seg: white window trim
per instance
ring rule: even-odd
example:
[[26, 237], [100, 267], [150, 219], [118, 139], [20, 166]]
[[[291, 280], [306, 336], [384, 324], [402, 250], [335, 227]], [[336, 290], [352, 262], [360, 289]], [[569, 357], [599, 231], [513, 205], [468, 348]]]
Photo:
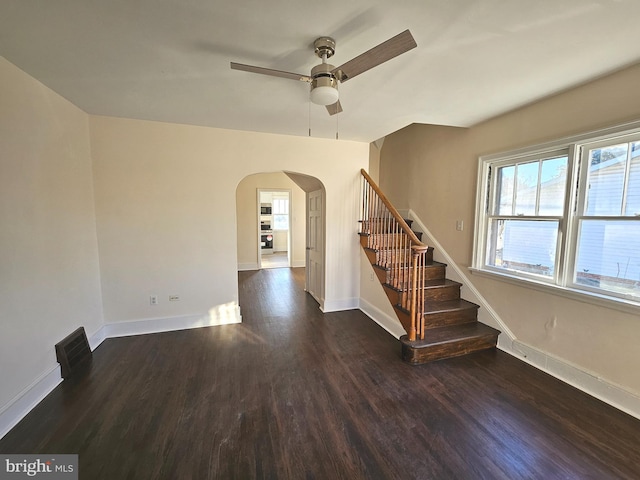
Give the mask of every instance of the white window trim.
[[[571, 136], [540, 144], [499, 153], [480, 156], [478, 160], [478, 172], [476, 194], [476, 210], [474, 228], [474, 239], [472, 265], [469, 270], [474, 274], [491, 278], [549, 293], [622, 311], [637, 314], [640, 308], [640, 301], [632, 299], [604, 294], [600, 291], [590, 291], [582, 287], [577, 288], [569, 278], [574, 266], [573, 262], [577, 222], [566, 221], [566, 217], [561, 221], [559, 241], [562, 245], [553, 279], [545, 280], [522, 274], [511, 274], [507, 272], [494, 270], [484, 265], [487, 239], [486, 230], [487, 208], [491, 201], [489, 197], [490, 187], [487, 181], [489, 168], [500, 163], [506, 163], [532, 156], [538, 157], [563, 151], [568, 152], [569, 161], [568, 168], [568, 185], [572, 188], [567, 188], [565, 202], [565, 212], [573, 212], [578, 206], [575, 186], [578, 181], [579, 172], [575, 165], [579, 158], [581, 146], [591, 146], [597, 142], [608, 141], [640, 133], [640, 120], [612, 127]], [[580, 178], [581, 184], [585, 181], [583, 174]]]

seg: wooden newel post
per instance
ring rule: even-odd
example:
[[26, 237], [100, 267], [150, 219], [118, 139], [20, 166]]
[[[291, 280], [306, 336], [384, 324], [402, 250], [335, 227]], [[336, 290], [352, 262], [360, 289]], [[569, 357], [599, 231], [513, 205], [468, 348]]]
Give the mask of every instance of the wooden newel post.
[[421, 253], [414, 248], [412, 248], [412, 260], [411, 293], [411, 298], [410, 315], [411, 321], [410, 330], [408, 333], [409, 341], [416, 341], [416, 335], [418, 318], [418, 314], [416, 306], [417, 300], [417, 272], [418, 258]]

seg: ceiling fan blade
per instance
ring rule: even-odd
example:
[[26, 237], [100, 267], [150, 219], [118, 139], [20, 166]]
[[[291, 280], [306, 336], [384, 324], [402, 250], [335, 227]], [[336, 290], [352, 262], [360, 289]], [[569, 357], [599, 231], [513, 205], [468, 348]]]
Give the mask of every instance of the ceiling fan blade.
[[311, 82], [311, 78], [309, 76], [300, 74], [254, 66], [231, 62], [230, 64], [232, 69], [261, 74], [289, 79], [306, 82]]
[[329, 105], [326, 106], [328, 112], [331, 116], [342, 112], [343, 110], [341, 106], [339, 99], [336, 103]]
[[378, 45], [336, 68], [332, 71], [342, 83], [370, 69], [383, 63], [418, 46], [408, 29], [403, 32]]

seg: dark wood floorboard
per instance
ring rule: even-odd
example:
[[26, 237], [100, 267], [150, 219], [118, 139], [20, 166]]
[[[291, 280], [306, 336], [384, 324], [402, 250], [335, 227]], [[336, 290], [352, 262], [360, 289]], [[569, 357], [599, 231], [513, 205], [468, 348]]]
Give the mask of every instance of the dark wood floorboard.
[[242, 324], [106, 340], [95, 352], [92, 364], [86, 375], [64, 382], [0, 441], [1, 453], [79, 453], [81, 479], [386, 479], [640, 479], [640, 421], [610, 407], [498, 350], [413, 367], [400, 361], [400, 344], [359, 311], [322, 314], [316, 302], [303, 291], [304, 269], [275, 269], [239, 273]]

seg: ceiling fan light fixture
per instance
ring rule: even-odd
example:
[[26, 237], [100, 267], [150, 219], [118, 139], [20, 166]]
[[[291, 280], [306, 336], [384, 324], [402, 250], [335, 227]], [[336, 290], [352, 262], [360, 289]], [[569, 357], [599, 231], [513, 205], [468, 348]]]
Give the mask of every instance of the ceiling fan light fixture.
[[322, 85], [324, 86], [318, 86], [312, 89], [310, 95], [312, 103], [325, 106], [327, 105], [331, 105], [337, 102], [339, 98], [339, 94], [337, 89], [332, 86]]
[[337, 102], [339, 98], [339, 94], [337, 88], [337, 81], [335, 77], [331, 72], [334, 67], [331, 65], [324, 63], [319, 65], [318, 65], [312, 69], [312, 76], [310, 96], [311, 102], [318, 105], [331, 105]]

